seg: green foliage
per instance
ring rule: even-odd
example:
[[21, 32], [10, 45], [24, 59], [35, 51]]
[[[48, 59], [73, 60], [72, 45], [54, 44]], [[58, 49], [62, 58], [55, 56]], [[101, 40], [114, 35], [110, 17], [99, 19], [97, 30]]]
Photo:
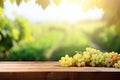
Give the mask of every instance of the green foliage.
[[13, 46], [13, 42], [12, 29], [13, 27], [12, 22], [5, 17], [4, 18], [0, 18], [0, 26], [1, 24], [0, 29], [0, 50], [4, 52], [4, 51], [8, 50]]
[[7, 57], [3, 58], [1, 58], [1, 60], [10, 61], [42, 61], [46, 60], [44, 52], [45, 52], [44, 49], [41, 48], [41, 49], [34, 47], [36, 46], [30, 45], [29, 46], [23, 47], [16, 49], [15, 49], [11, 51], [10, 52], [10, 53]]
[[80, 30], [73, 30], [72, 32], [70, 31], [67, 33], [65, 34], [67, 34], [64, 39], [61, 43], [60, 47], [56, 50], [55, 51], [52, 56], [51, 59], [52, 60], [59, 60], [61, 56], [64, 56], [66, 54], [70, 54], [68, 55], [73, 56], [75, 51], [83, 51], [86, 47], [90, 46], [90, 44], [89, 40], [86, 40], [88, 39], [84, 36], [85, 35], [80, 32], [78, 31]]
[[[92, 38], [97, 42], [95, 43], [102, 47], [105, 51], [113, 51], [120, 52], [119, 47], [120, 49], [120, 36], [116, 33], [115, 28], [113, 25], [112, 27], [108, 29], [109, 28], [105, 28], [101, 31], [103, 32], [99, 32], [97, 31], [94, 33]], [[97, 34], [96, 35], [96, 33], [97, 33]]]
[[[18, 62], [18, 60], [23, 61], [41, 61], [48, 60], [47, 57], [47, 56], [49, 53], [49, 52], [54, 45], [60, 40], [62, 36], [61, 32], [53, 31], [47, 31], [47, 33], [43, 33], [45, 34], [37, 39], [37, 40], [30, 43], [25, 44], [27, 43], [17, 46], [15, 46], [15, 47], [11, 49], [10, 53], [7, 57], [2, 59], [3, 60], [8, 60], [13, 61], [17, 60]], [[39, 37], [39, 34], [38, 35]]]
[[19, 23], [22, 25], [16, 24], [20, 22], [16, 20], [15, 23], [9, 20], [9, 19], [4, 16], [5, 17], [1, 17], [0, 20], [0, 51], [4, 53], [4, 52], [8, 51], [16, 44], [20, 41], [23, 40], [27, 40], [28, 41], [29, 40], [30, 41], [32, 37], [30, 31], [29, 30], [29, 26], [22, 23], [23, 22]]
[[[59, 60], [61, 56], [65, 55], [67, 53], [71, 55], [75, 55], [70, 53], [74, 53], [74, 51], [78, 51], [79, 50], [83, 51], [86, 47], [88, 47], [90, 43], [87, 39], [76, 27], [74, 30], [72, 26], [67, 24], [63, 24], [59, 23], [61, 24], [42, 24], [35, 26], [37, 25], [32, 26], [32, 32], [34, 36], [35, 39], [36, 40], [29, 43], [24, 43], [20, 42], [23, 40], [20, 40], [19, 45], [17, 45], [12, 48], [9, 53], [6, 57], [0, 56], [1, 57], [0, 60], [11, 61], [36, 61], [53, 60]], [[77, 45], [76, 43], [77, 41]], [[24, 23], [24, 20], [23, 21]], [[79, 37], [80, 36], [82, 37]]]
[[[36, 40], [35, 42], [34, 39], [31, 35], [31, 31], [30, 30], [31, 26], [30, 22], [26, 20], [19, 17], [13, 22], [8, 19], [4, 16], [4, 11], [3, 13], [4, 6], [3, 4], [5, 0], [0, 0], [0, 54], [1, 60], [44, 60], [48, 60], [47, 55], [49, 58], [49, 60], [57, 60], [62, 56], [65, 54], [69, 54], [72, 56], [74, 51], [81, 50], [81, 51], [85, 49], [86, 47], [90, 46], [90, 44], [93, 40], [100, 46], [109, 51], [111, 51], [111, 50], [119, 52], [120, 44], [120, 36], [118, 35], [120, 32], [120, 28], [119, 6], [119, 0], [110, 0], [112, 1], [107, 0], [84, 0], [89, 2], [85, 3], [84, 7], [88, 9], [87, 10], [90, 8], [94, 8], [96, 5], [98, 8], [102, 8], [104, 11], [106, 16], [104, 16], [106, 21], [107, 21], [107, 27], [102, 31], [104, 32], [99, 32], [99, 30], [96, 30], [96, 33], [93, 33], [93, 39], [92, 41], [87, 38], [83, 33], [82, 35], [82, 30], [79, 30], [81, 29], [71, 27], [71, 25], [64, 25], [66, 24], [60, 25], [50, 25], [49, 27], [45, 25], [39, 26], [41, 28], [37, 28], [36, 27], [36, 31], [33, 31], [35, 28], [33, 28], [32, 32]], [[37, 4], [41, 6], [44, 9], [51, 5], [50, 0], [35, 0]], [[100, 24], [97, 24], [97, 26], [96, 25], [92, 25], [95, 26], [93, 27], [90, 25], [86, 26], [82, 25], [78, 25], [78, 27], [81, 26], [87, 29], [88, 30], [88, 26], [90, 26], [88, 33], [89, 31], [90, 35], [93, 31], [92, 28], [96, 29], [95, 27], [100, 26], [104, 26]], [[28, 2], [31, 0], [11, 0], [9, 1], [13, 4], [15, 1], [18, 6], [24, 1], [24, 2]], [[53, 0], [54, 4], [58, 6], [59, 6], [62, 0]], [[1, 53], [8, 51], [10, 50], [10, 54], [6, 54], [8, 55], [4, 58], [2, 54]], [[78, 2], [85, 1], [83, 0], [69, 0], [67, 1], [74, 2]], [[25, 43], [27, 42], [31, 42], [32, 43], [27, 44]], [[113, 27], [109, 27], [112, 25], [114, 25]], [[31, 41], [34, 41], [33, 44]], [[17, 47], [17, 49], [14, 48]]]
[[[30, 22], [25, 19], [19, 18], [17, 18], [15, 22], [15, 25], [16, 27], [19, 31], [20, 32], [14, 31], [15, 32], [14, 35], [17, 39], [18, 41], [23, 40], [27, 42], [35, 41], [33, 40], [35, 39], [31, 36], [30, 25], [31, 25]], [[16, 37], [17, 35], [18, 33], [18, 38]]]

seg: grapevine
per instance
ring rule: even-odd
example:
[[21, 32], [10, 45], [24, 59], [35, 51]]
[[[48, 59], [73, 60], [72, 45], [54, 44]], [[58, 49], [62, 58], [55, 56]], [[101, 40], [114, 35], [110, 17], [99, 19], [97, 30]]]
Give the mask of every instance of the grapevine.
[[119, 54], [115, 52], [103, 52], [99, 50], [92, 48], [85, 48], [87, 49], [83, 52], [76, 52], [75, 56], [74, 54], [73, 57], [69, 57], [69, 55], [64, 56], [66, 57], [61, 57], [61, 59], [59, 61], [60, 65], [64, 67], [76, 67], [74, 66], [81, 67], [89, 66], [92, 67], [109, 67], [120, 68], [120, 54]]

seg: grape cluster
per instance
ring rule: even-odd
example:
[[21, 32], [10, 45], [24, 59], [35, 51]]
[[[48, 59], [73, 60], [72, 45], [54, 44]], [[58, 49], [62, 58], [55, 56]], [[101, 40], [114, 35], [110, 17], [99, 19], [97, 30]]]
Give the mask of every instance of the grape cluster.
[[118, 68], [120, 68], [120, 60], [116, 62], [113, 66], [113, 67]]
[[96, 67], [111, 67], [120, 68], [120, 55], [118, 53], [112, 52], [107, 53], [109, 52], [104, 52], [106, 53], [99, 51], [101, 50], [97, 50], [93, 48], [85, 48], [87, 49], [83, 52], [76, 52], [76, 53], [73, 57], [69, 57], [67, 54], [65, 57], [61, 57], [61, 59], [59, 61], [60, 65], [66, 67], [74, 66], [81, 67], [87, 66]]
[[73, 56], [74, 64], [75, 65], [79, 67], [85, 66], [86, 65], [85, 62], [85, 58], [81, 55], [83, 54], [77, 53]]
[[68, 67], [73, 66], [74, 62], [73, 58], [68, 56], [69, 55], [65, 55], [65, 57], [61, 57], [61, 60], [59, 60], [60, 65], [64, 67]]

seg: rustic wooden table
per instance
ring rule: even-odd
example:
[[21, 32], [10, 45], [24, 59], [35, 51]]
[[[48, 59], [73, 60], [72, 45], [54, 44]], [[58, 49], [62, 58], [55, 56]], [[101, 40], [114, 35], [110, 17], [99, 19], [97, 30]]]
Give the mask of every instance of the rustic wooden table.
[[111, 68], [97, 67], [62, 67], [57, 63], [59, 62], [0, 62], [0, 80], [120, 80], [120, 69]]

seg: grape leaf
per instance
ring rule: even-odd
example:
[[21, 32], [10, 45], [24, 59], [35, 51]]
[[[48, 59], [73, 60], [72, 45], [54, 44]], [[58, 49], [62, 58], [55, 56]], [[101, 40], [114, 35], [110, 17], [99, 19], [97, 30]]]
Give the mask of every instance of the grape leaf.
[[23, 0], [16, 0], [17, 5], [19, 6], [22, 1]]
[[10, 3], [13, 4], [14, 2], [14, 0], [10, 0]]
[[82, 0], [67, 0], [68, 3], [75, 3], [73, 2], [77, 3], [81, 3]]
[[50, 4], [50, 0], [36, 0], [36, 3], [42, 7], [42, 9], [46, 9]]
[[3, 3], [5, 2], [2, 0], [0, 0], [0, 7], [3, 8], [4, 7]]
[[59, 6], [61, 4], [62, 0], [53, 0], [54, 4], [57, 6]]
[[[0, 17], [3, 16], [4, 16], [3, 10], [4, 9], [0, 7]], [[1, 24], [0, 26], [1, 28]]]
[[120, 33], [120, 21], [117, 21], [116, 25], [115, 30], [119, 35]]
[[25, 3], [26, 1], [26, 3], [30, 1], [31, 0], [24, 0]]

